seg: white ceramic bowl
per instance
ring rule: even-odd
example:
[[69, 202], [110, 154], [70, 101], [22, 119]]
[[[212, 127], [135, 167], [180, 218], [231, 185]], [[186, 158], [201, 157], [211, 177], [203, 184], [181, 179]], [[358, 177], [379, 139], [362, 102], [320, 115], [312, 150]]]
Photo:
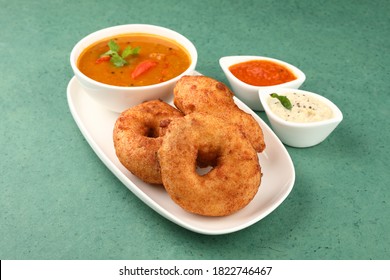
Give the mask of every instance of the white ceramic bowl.
[[[77, 43], [72, 50], [70, 56], [70, 63], [76, 78], [80, 83], [82, 88], [94, 99], [110, 110], [117, 112], [121, 112], [128, 108], [148, 100], [159, 99], [165, 100], [171, 95], [175, 84], [182, 76], [190, 74], [195, 70], [198, 55], [195, 47], [192, 42], [182, 35], [172, 30], [162, 27], [144, 24], [130, 24], [126, 25], [121, 25], [107, 28], [97, 31], [86, 36]], [[97, 41], [117, 35], [130, 33], [142, 33], [158, 35], [175, 41], [187, 50], [191, 59], [191, 63], [188, 69], [178, 76], [167, 81], [154, 85], [134, 87], [125, 87], [108, 85], [94, 80], [81, 73], [77, 66], [78, 59], [83, 50]]]
[[[219, 62], [222, 69], [225, 74], [230, 85], [235, 95], [242, 101], [252, 109], [256, 111], [264, 111], [258, 95], [259, 90], [264, 90], [266, 91], [270, 88], [284, 87], [293, 88], [299, 88], [305, 80], [306, 78], [305, 74], [301, 70], [294, 66], [290, 64], [280, 60], [272, 58], [259, 56], [228, 56], [220, 58]], [[252, 60], [262, 60], [271, 61], [279, 64], [285, 67], [294, 73], [297, 79], [289, 82], [277, 85], [271, 86], [256, 86], [250, 85], [242, 81], [237, 78], [230, 72], [229, 67], [235, 64], [244, 62]]]
[[[317, 145], [327, 138], [331, 133], [339, 124], [343, 118], [342, 112], [340, 110], [333, 102], [322, 96], [312, 92], [302, 90], [286, 88], [275, 88], [277, 89], [268, 90], [268, 92], [260, 91], [258, 94], [265, 112], [267, 116], [272, 128], [276, 134], [284, 144], [294, 147], [302, 148]], [[271, 93], [276, 93], [279, 95], [285, 95], [288, 93], [304, 94], [315, 98], [329, 107], [334, 115], [330, 119], [314, 122], [300, 123], [287, 121], [275, 114], [271, 109], [268, 102], [273, 97], [269, 97]]]

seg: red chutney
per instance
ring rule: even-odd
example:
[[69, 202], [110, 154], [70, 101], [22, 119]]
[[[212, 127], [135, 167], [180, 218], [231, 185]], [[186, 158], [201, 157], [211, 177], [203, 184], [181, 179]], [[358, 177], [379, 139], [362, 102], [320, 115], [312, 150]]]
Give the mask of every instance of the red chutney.
[[233, 65], [228, 68], [232, 74], [240, 80], [248, 84], [255, 86], [269, 86], [276, 85], [288, 82], [296, 79], [297, 77], [288, 69], [280, 64], [271, 61], [265, 60], [252, 60]]

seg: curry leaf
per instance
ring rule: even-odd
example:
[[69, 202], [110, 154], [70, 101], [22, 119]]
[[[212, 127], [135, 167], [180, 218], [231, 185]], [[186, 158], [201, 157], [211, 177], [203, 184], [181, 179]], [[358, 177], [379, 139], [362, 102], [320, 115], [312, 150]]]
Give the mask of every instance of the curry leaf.
[[273, 98], [277, 98], [285, 108], [291, 110], [292, 108], [292, 106], [290, 100], [285, 96], [281, 96], [275, 93], [273, 93], [269, 95]]

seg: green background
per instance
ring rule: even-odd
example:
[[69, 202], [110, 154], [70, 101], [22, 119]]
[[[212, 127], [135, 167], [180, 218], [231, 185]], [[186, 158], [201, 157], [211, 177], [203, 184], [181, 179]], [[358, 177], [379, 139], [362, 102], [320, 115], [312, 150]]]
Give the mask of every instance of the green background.
[[[0, 119], [1, 123], [0, 146], [0, 259], [390, 259], [390, 235], [389, 124], [390, 2], [386, 0], [276, 1], [184, 1], [178, 0], [150, 1], [75, 1], [71, 0], [35, 1], [0, 1]], [[73, 75], [69, 62], [69, 55], [74, 44], [88, 34], [101, 28], [128, 23], [149, 23], [174, 29], [192, 40], [199, 52], [197, 71], [227, 83], [218, 62], [221, 56], [247, 54], [274, 57], [295, 65], [306, 73], [307, 79], [301, 88], [326, 96], [339, 106], [345, 119], [327, 140], [315, 147], [305, 149], [287, 148], [295, 165], [296, 181], [292, 193], [273, 213], [247, 229], [227, 235], [207, 236], [188, 231], [167, 220], [149, 208], [127, 189], [100, 161], [81, 134], [69, 111], [66, 96], [66, 87]], [[262, 111], [259, 117], [268, 121]]]

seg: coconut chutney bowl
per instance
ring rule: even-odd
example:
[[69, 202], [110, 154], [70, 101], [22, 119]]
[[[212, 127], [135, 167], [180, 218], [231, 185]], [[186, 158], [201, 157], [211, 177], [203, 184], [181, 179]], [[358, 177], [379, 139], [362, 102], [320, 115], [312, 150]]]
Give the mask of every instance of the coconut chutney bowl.
[[258, 95], [271, 126], [275, 133], [284, 144], [293, 147], [302, 148], [314, 146], [321, 143], [330, 135], [343, 119], [343, 115], [339, 108], [332, 102], [328, 99], [318, 94], [311, 92], [297, 89], [285, 88], [270, 89], [266, 92], [263, 90], [259, 90]]
[[[70, 55], [70, 63], [75, 76], [81, 87], [90, 97], [107, 109], [119, 113], [142, 102], [155, 99], [168, 100], [172, 97], [174, 85], [182, 76], [191, 74], [195, 69], [198, 57], [196, 48], [189, 39], [175, 31], [159, 26], [144, 24], [128, 24], [105, 28], [92, 33], [81, 39], [73, 48]], [[179, 51], [184, 61], [177, 60]], [[182, 67], [178, 71], [179, 63]], [[134, 36], [129, 39], [125, 36]], [[84, 56], [90, 57], [84, 60]]]
[[241, 55], [237, 56], [227, 56], [220, 58], [219, 63], [235, 95], [242, 101], [252, 109], [256, 111], [262, 111], [264, 110], [259, 98], [258, 91], [266, 91], [271, 88], [285, 87], [292, 88], [298, 88], [302, 85], [306, 78], [305, 74], [298, 68], [288, 63], [278, 59], [261, 56], [256, 56]]

